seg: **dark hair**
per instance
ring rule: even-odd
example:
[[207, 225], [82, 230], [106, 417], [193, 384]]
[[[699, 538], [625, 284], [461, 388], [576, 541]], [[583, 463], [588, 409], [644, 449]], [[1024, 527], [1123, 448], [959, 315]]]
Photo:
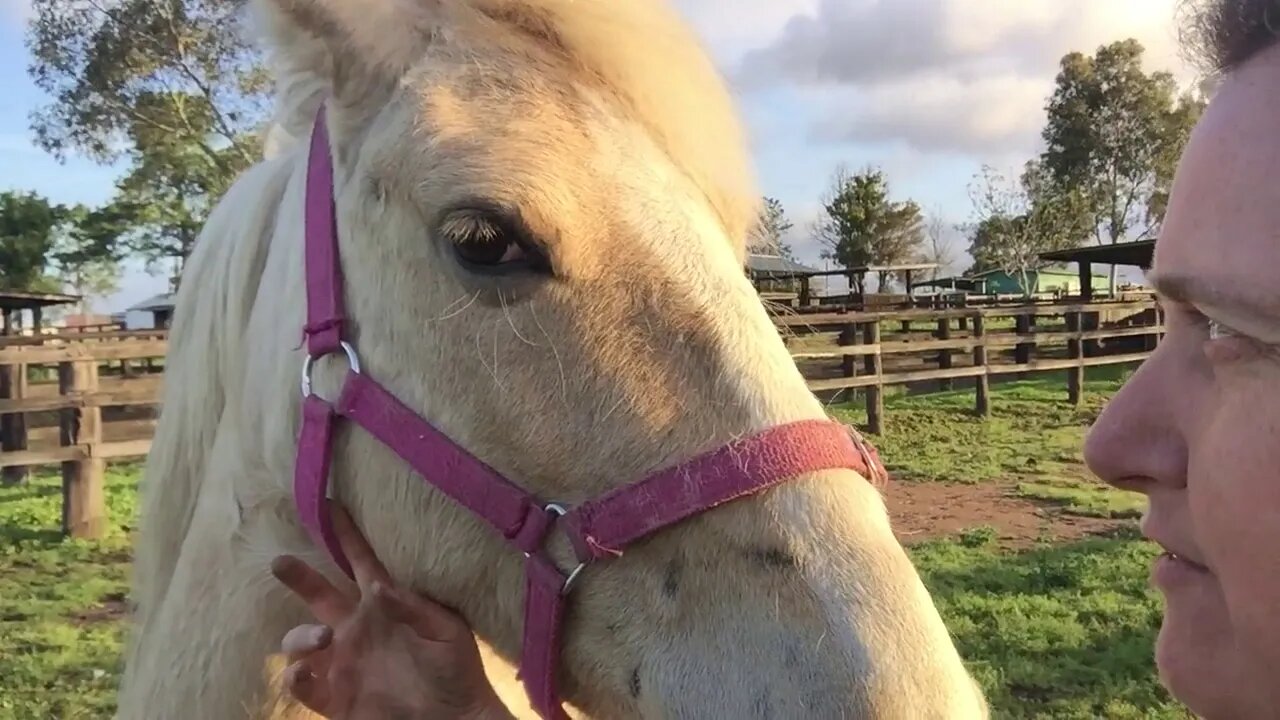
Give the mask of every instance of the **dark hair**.
[[1191, 58], [1204, 66], [1212, 73], [1228, 73], [1236, 69], [1267, 49], [1280, 44], [1280, 0], [1185, 0], [1180, 7], [1182, 16], [1182, 45]]

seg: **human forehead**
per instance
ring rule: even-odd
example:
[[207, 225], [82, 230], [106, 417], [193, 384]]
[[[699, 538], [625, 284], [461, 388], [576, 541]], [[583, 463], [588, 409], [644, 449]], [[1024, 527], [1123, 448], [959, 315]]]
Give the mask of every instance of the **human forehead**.
[[1256, 77], [1258, 68], [1243, 68], [1253, 74], [1227, 80], [1210, 103], [1190, 139], [1178, 167], [1155, 255], [1156, 274], [1205, 276], [1213, 284], [1236, 283], [1252, 295], [1272, 295], [1280, 302], [1280, 284], [1274, 283], [1274, 269], [1280, 266], [1280, 120], [1280, 60], [1261, 77]]

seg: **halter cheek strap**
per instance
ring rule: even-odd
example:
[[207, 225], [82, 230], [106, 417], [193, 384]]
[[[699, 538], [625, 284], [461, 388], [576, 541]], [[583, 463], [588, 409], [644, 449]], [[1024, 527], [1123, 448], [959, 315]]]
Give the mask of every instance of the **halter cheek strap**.
[[[398, 455], [429, 484], [484, 521], [526, 558], [524, 630], [520, 675], [534, 709], [544, 718], [566, 719], [555, 681], [567, 598], [588, 564], [622, 555], [628, 546], [662, 529], [736, 499], [758, 493], [805, 473], [840, 468], [852, 470], [873, 481], [885, 476], [874, 449], [853, 430], [830, 420], [807, 420], [779, 426], [733, 442], [570, 509], [538, 499], [459, 446], [363, 372], [355, 348], [343, 340], [342, 278], [335, 218], [332, 162], [323, 107], [312, 134], [307, 178], [305, 244], [307, 319], [304, 329], [307, 351], [302, 380], [302, 423], [295, 466], [294, 495], [301, 523], [316, 544], [324, 547], [347, 575], [353, 574], [334, 532], [326, 503], [334, 424], [339, 417], [354, 423]], [[345, 354], [348, 366], [338, 398], [329, 403], [311, 390], [312, 364], [322, 356]], [[565, 574], [543, 548], [548, 534], [556, 527], [566, 534], [577, 556], [578, 565]]]

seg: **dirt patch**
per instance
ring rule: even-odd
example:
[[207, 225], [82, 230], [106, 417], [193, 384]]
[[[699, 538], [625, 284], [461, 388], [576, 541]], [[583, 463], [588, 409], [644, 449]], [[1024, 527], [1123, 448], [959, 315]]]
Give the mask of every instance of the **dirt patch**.
[[1122, 528], [1135, 525], [1137, 521], [1082, 517], [1066, 513], [1050, 504], [1018, 497], [1012, 483], [989, 483], [973, 485], [901, 482], [891, 481], [882, 490], [895, 532], [900, 541], [908, 545], [929, 539], [951, 536], [979, 526], [990, 526], [996, 530], [1000, 547], [1013, 549], [1029, 547], [1043, 540], [1071, 541], [1089, 537], [1110, 535]]
[[114, 622], [123, 620], [128, 616], [129, 610], [126, 598], [119, 594], [111, 594], [102, 598], [99, 605], [83, 610], [72, 615], [72, 621], [79, 625], [92, 624], [106, 622]]

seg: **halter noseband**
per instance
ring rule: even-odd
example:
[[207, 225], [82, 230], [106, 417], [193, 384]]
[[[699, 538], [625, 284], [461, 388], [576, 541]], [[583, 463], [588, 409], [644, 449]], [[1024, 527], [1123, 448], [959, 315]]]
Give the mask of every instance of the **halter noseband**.
[[[301, 522], [315, 543], [325, 548], [348, 577], [352, 570], [338, 543], [326, 505], [334, 423], [339, 416], [355, 423], [401, 457], [426, 481], [490, 525], [526, 558], [526, 594], [520, 675], [533, 707], [544, 718], [566, 719], [555, 683], [565, 602], [585, 567], [596, 561], [621, 555], [624, 548], [656, 531], [736, 499], [757, 493], [804, 473], [837, 468], [851, 469], [872, 480], [885, 473], [873, 448], [851, 429], [830, 420], [803, 421], [775, 427], [732, 443], [571, 508], [539, 500], [463, 449], [361, 371], [355, 347], [344, 341], [343, 281], [338, 246], [331, 149], [322, 105], [312, 132], [305, 199], [306, 353], [302, 377], [302, 423], [295, 466], [294, 495]], [[314, 360], [335, 353], [344, 353], [349, 364], [338, 399], [331, 404], [311, 391], [311, 374]], [[555, 565], [542, 545], [555, 525], [570, 539], [578, 564], [566, 574]]]

